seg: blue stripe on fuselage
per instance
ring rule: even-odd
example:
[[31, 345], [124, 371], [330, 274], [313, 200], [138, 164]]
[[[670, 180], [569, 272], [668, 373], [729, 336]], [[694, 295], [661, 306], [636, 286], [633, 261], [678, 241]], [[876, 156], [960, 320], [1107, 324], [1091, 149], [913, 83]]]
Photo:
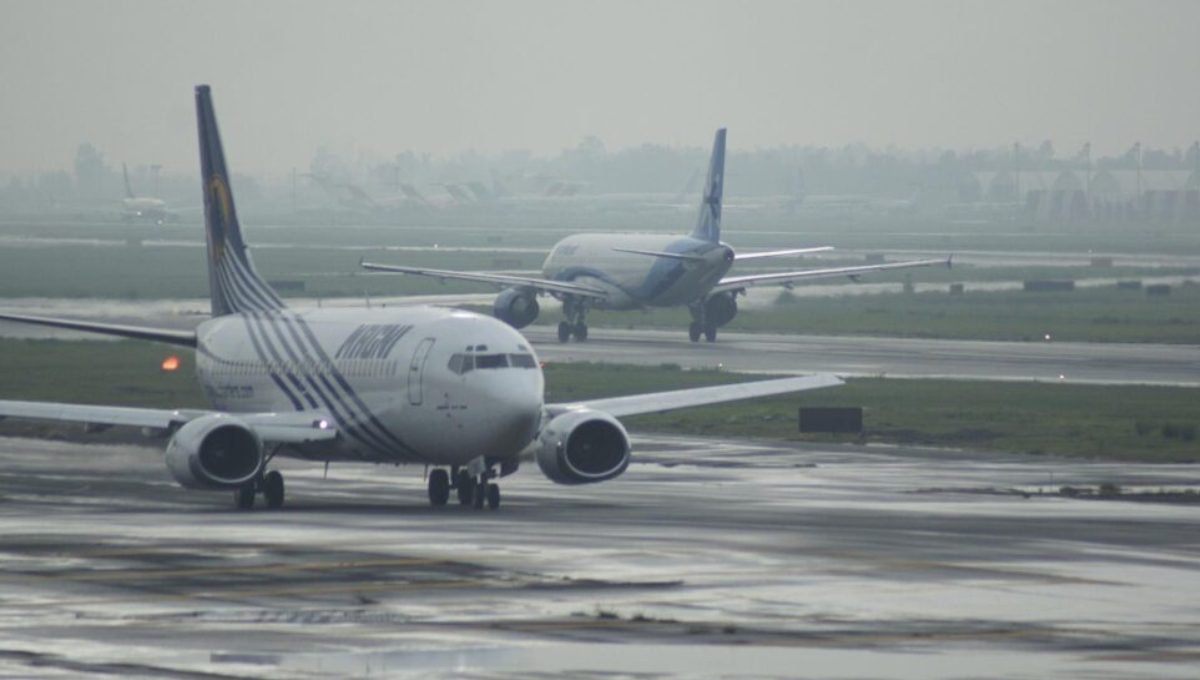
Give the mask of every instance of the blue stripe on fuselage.
[[[647, 255], [633, 255], [655, 260], [646, 275], [637, 285], [632, 287], [623, 285], [609, 274], [601, 270], [585, 266], [570, 266], [555, 274], [554, 280], [570, 282], [582, 277], [592, 278], [602, 281], [626, 294], [639, 306], [662, 306], [687, 302], [707, 292], [701, 291], [675, 299], [667, 294], [677, 292], [671, 289], [687, 272], [688, 262], [666, 257], [653, 258]], [[668, 244], [663, 251], [675, 254], [704, 255], [722, 246], [690, 237], [683, 237]]]

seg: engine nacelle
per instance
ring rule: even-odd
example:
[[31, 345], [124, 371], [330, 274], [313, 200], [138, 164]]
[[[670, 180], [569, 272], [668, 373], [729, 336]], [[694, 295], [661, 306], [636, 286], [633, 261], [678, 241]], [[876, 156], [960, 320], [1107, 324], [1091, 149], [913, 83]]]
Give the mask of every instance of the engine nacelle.
[[186, 422], [171, 439], [166, 449], [166, 464], [173, 477], [184, 487], [195, 489], [228, 489], [238, 487], [256, 477], [264, 466], [263, 445], [257, 433], [243, 422], [231, 416], [222, 414], [211, 414]]
[[716, 327], [720, 327], [730, 322], [737, 315], [737, 306], [735, 295], [729, 291], [712, 295], [706, 302], [705, 312], [707, 322]]
[[495, 300], [493, 309], [495, 318], [499, 319], [513, 327], [519, 329], [528, 325], [536, 319], [539, 313], [539, 306], [535, 292], [516, 288], [509, 288], [502, 291]]
[[622, 424], [609, 414], [588, 410], [578, 410], [561, 414], [552, 419], [539, 436], [537, 448], [537, 463], [544, 474], [555, 483], [570, 485], [593, 483], [612, 479], [623, 473], [629, 464], [631, 448], [627, 433]]

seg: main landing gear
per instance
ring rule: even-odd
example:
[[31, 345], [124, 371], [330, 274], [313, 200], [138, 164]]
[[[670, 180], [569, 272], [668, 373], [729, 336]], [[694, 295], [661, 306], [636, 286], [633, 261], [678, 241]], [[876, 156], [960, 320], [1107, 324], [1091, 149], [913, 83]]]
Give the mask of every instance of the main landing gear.
[[689, 326], [689, 338], [691, 342], [698, 342], [702, 334], [708, 342], [715, 342], [717, 335], [717, 324], [707, 315], [706, 304], [702, 301], [699, 303], [692, 303], [689, 307], [693, 320]]
[[249, 510], [253, 508], [257, 494], [261, 493], [268, 509], [276, 510], [283, 506], [285, 497], [285, 488], [283, 476], [279, 471], [271, 470], [239, 487], [234, 492], [235, 506], [240, 510]]
[[428, 481], [428, 492], [431, 505], [438, 507], [448, 504], [451, 489], [455, 491], [459, 505], [482, 509], [485, 505], [492, 510], [498, 509], [501, 499], [499, 486], [491, 480], [496, 477], [496, 471], [489, 469], [476, 477], [455, 465], [451, 471], [439, 468], [431, 471]]
[[728, 323], [736, 316], [737, 310], [736, 298], [738, 291], [715, 293], [705, 299], [696, 300], [689, 304], [689, 310], [693, 320], [689, 327], [689, 339], [693, 342], [698, 342], [702, 334], [708, 343], [716, 340], [718, 328]]
[[584, 303], [567, 298], [563, 302], [563, 310], [568, 319], [559, 323], [558, 330], [558, 338], [560, 342], [567, 342], [573, 335], [578, 342], [586, 342], [588, 335], [588, 329], [585, 319], [587, 309]]

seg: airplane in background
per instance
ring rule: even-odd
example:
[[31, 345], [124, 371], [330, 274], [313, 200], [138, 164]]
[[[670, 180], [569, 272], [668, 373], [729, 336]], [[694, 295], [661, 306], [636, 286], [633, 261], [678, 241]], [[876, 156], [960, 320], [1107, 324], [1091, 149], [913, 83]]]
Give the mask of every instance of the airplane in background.
[[726, 131], [723, 127], [716, 132], [698, 217], [693, 231], [687, 236], [648, 234], [575, 234], [560, 240], [543, 263], [541, 278], [482, 272], [466, 272], [362, 262], [365, 269], [432, 277], [440, 279], [483, 282], [503, 287], [493, 306], [495, 316], [519, 329], [533, 322], [539, 314], [538, 296], [549, 295], [561, 301], [565, 318], [558, 326], [559, 341], [587, 340], [586, 314], [590, 309], [623, 310], [686, 305], [692, 315], [688, 338], [696, 343], [702, 335], [710, 342], [715, 341], [718, 328], [732, 320], [737, 312], [736, 298], [751, 287], [771, 285], [788, 286], [799, 280], [845, 276], [853, 278], [869, 272], [944, 264], [950, 266], [950, 260], [928, 260], [735, 276], [725, 276], [735, 262], [826, 251], [833, 248], [819, 247], [738, 254], [720, 239]]
[[178, 217], [167, 208], [167, 204], [161, 199], [149, 197], [137, 197], [132, 190], [126, 165], [123, 162], [122, 167], [126, 196], [123, 200], [122, 205], [127, 217], [131, 219], [147, 219], [159, 224], [174, 220]]
[[194, 348], [197, 379], [213, 410], [178, 410], [0, 400], [0, 416], [84, 423], [93, 431], [114, 426], [140, 427], [170, 436], [164, 461], [172, 477], [187, 489], [233, 490], [237, 508], [250, 509], [260, 493], [269, 509], [283, 506], [285, 493], [283, 475], [267, 468], [276, 455], [321, 462], [337, 461], [420, 465], [428, 468], [428, 497], [435, 507], [446, 504], [453, 489], [462, 505], [499, 507], [500, 491], [494, 480], [516, 471], [524, 454], [532, 456], [548, 479], [567, 486], [600, 482], [622, 475], [630, 462], [631, 445], [621, 417], [841, 385], [835, 376], [819, 375], [565, 403], [544, 403], [544, 378], [538, 358], [522, 335], [498, 319], [465, 311], [426, 306], [356, 309], [290, 310], [257, 272], [240, 228], [208, 85], [199, 85], [195, 92], [199, 139], [212, 316], [192, 332], [3, 313], [0, 319]]

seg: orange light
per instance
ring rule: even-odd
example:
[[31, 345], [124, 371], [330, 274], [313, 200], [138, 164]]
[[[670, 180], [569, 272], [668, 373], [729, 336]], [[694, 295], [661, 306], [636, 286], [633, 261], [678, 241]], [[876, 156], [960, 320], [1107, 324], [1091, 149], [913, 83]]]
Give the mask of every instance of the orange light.
[[180, 359], [176, 356], [170, 356], [163, 361], [162, 366], [162, 370], [168, 372], [176, 371], [180, 366]]

